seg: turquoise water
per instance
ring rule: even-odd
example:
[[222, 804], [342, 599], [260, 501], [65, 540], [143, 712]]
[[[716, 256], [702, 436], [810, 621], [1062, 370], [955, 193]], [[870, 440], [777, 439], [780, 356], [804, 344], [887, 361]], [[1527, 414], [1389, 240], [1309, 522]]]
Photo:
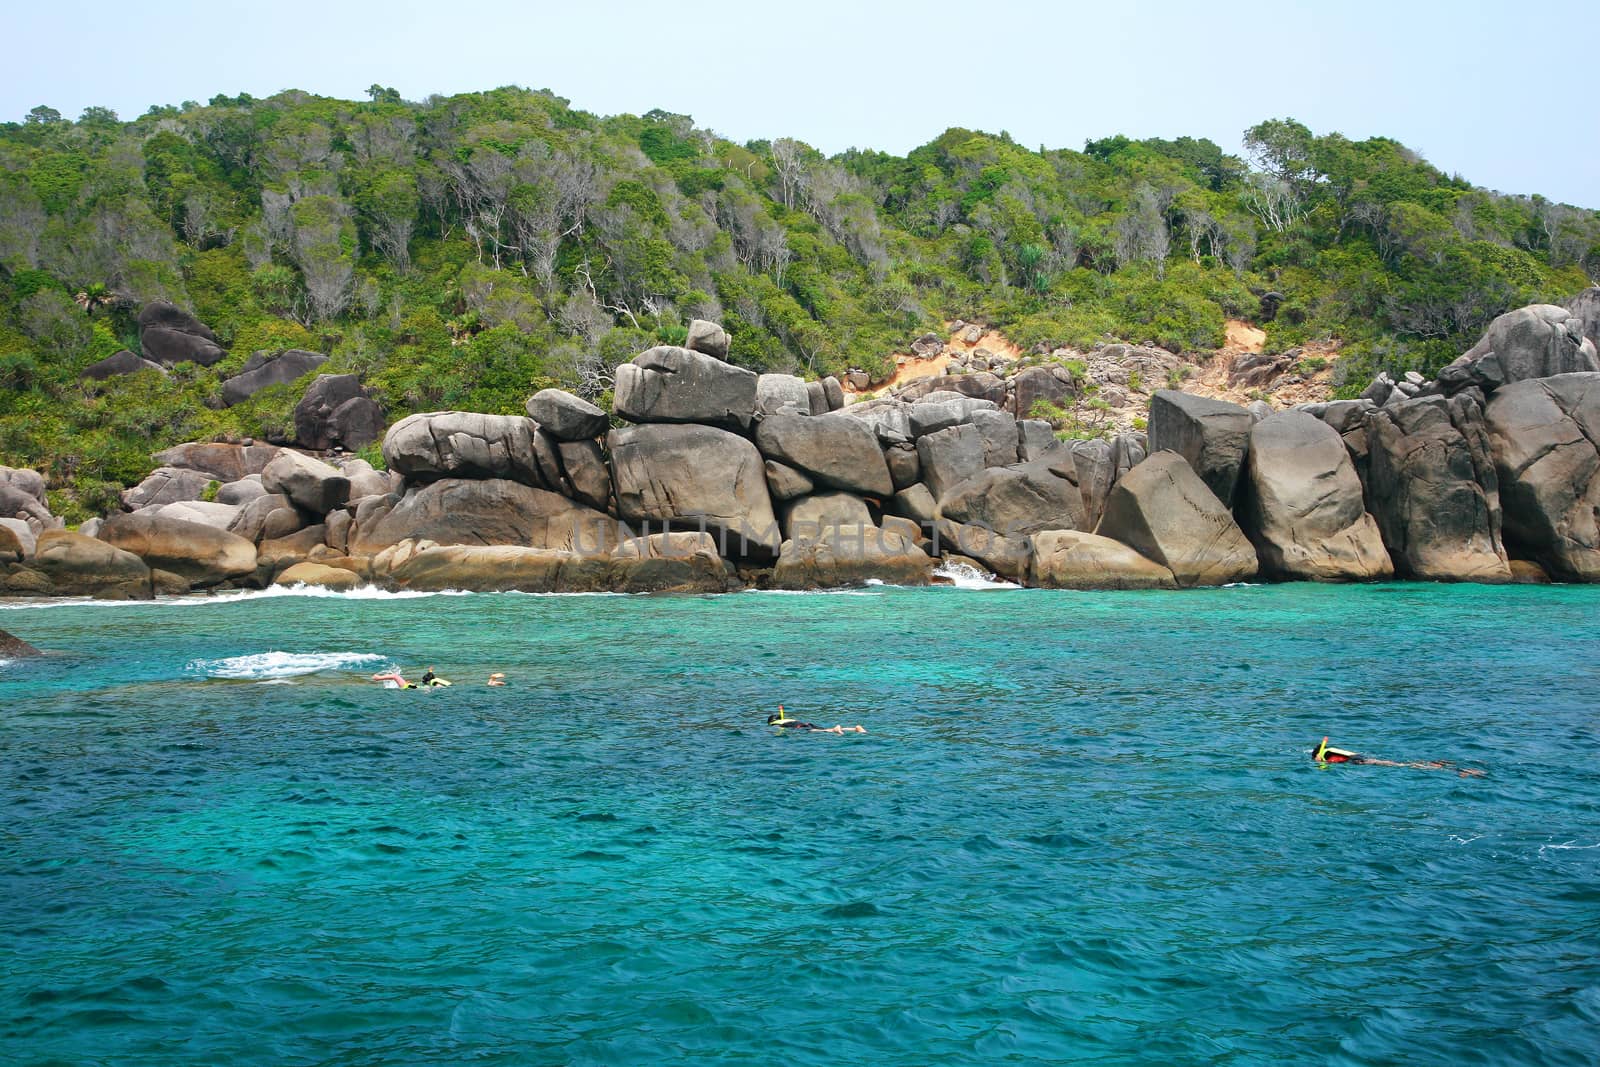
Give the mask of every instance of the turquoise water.
[[[0, 1060], [25, 1064], [675, 1064], [1289, 1063], [1594, 1064], [1600, 1029], [1600, 588], [1254, 586], [1184, 594], [872, 589], [853, 593], [682, 598], [465, 596], [371, 599], [255, 595], [219, 602], [0, 609], [0, 625], [57, 654], [0, 669]], [[1404, 769], [1313, 766], [1310, 745], [1322, 735], [1373, 755], [1484, 767], [1486, 778]], [[779, 735], [761, 723], [777, 700], [815, 723], [864, 723], [867, 735]], [[364, 680], [385, 663], [456, 678], [446, 691], [397, 693]], [[508, 672], [509, 688], [479, 685], [491, 669]]]

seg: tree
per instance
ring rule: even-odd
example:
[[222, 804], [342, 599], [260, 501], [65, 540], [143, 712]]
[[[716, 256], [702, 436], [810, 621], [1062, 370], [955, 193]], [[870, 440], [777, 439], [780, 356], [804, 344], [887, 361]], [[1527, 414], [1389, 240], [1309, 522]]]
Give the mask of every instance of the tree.
[[61, 113], [57, 110], [44, 105], [38, 105], [30, 110], [25, 117], [25, 123], [31, 125], [51, 125], [60, 123], [62, 119]]
[[366, 91], [372, 102], [382, 104], [398, 104], [402, 102], [399, 92], [391, 87], [384, 87], [374, 82]]
[[296, 201], [290, 211], [292, 230], [291, 255], [302, 273], [312, 321], [324, 321], [334, 318], [348, 306], [353, 293], [352, 286], [356, 248], [356, 236], [347, 205], [332, 196], [315, 196]]
[[356, 206], [364, 223], [370, 245], [387, 258], [403, 274], [410, 266], [409, 242], [414, 229], [420, 200], [414, 179], [409, 172], [401, 170], [386, 170], [370, 179], [356, 197]]

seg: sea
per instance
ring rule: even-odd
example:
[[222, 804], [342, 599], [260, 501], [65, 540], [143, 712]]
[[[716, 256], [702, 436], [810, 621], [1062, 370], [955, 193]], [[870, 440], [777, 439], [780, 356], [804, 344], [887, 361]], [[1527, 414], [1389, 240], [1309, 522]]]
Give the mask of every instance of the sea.
[[[8, 601], [0, 625], [48, 654], [0, 665], [0, 1063], [25, 1065], [796, 1064], [1594, 1064], [1600, 1061], [1600, 587], [1254, 584], [1178, 593], [1030, 591], [966, 576], [955, 587], [693, 596], [238, 593], [130, 604]], [[1312, 755], [1321, 738], [1378, 759], [1448, 766], [1318, 765]], [[401, 691], [370, 680], [393, 668], [412, 679], [431, 666], [451, 687]], [[780, 703], [790, 717], [849, 733], [767, 727]]]

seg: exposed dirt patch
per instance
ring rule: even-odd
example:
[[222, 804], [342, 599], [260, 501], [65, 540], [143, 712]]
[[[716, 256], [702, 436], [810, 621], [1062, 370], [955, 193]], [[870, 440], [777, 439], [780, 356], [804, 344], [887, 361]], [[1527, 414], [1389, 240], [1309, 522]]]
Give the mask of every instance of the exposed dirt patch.
[[1262, 352], [1266, 339], [1266, 332], [1241, 320], [1227, 320], [1225, 325], [1226, 341], [1225, 350], [1256, 354]]
[[[901, 386], [911, 381], [941, 374], [957, 355], [969, 353], [981, 348], [987, 350], [992, 357], [1015, 362], [1021, 355], [1021, 350], [1000, 332], [995, 330], [986, 331], [976, 342], [968, 343], [961, 338], [966, 329], [964, 324], [962, 329], [952, 331], [939, 355], [925, 358], [908, 351], [895, 354], [897, 366], [894, 376], [865, 390], [855, 390], [846, 382], [843, 387], [846, 393], [868, 396]], [[946, 328], [949, 332], [954, 323], [946, 323]]]

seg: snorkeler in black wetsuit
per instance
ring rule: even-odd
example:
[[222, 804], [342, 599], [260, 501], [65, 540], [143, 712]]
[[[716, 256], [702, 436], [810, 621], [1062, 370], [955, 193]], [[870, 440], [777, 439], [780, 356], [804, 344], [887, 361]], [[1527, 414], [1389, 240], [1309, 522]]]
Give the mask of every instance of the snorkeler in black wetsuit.
[[1460, 777], [1482, 776], [1486, 773], [1482, 769], [1460, 768], [1446, 761], [1402, 762], [1373, 758], [1345, 750], [1328, 746], [1328, 737], [1324, 737], [1314, 750], [1314, 761], [1320, 764], [1334, 764], [1347, 763], [1355, 765], [1367, 765], [1436, 770], [1440, 769], [1456, 771]]
[[830, 728], [820, 726], [787, 717], [782, 705], [780, 705], [778, 711], [768, 716], [767, 725], [786, 729], [791, 729], [840, 734], [848, 732], [866, 733], [864, 727], [858, 724], [852, 728], [846, 728], [838, 724]]

